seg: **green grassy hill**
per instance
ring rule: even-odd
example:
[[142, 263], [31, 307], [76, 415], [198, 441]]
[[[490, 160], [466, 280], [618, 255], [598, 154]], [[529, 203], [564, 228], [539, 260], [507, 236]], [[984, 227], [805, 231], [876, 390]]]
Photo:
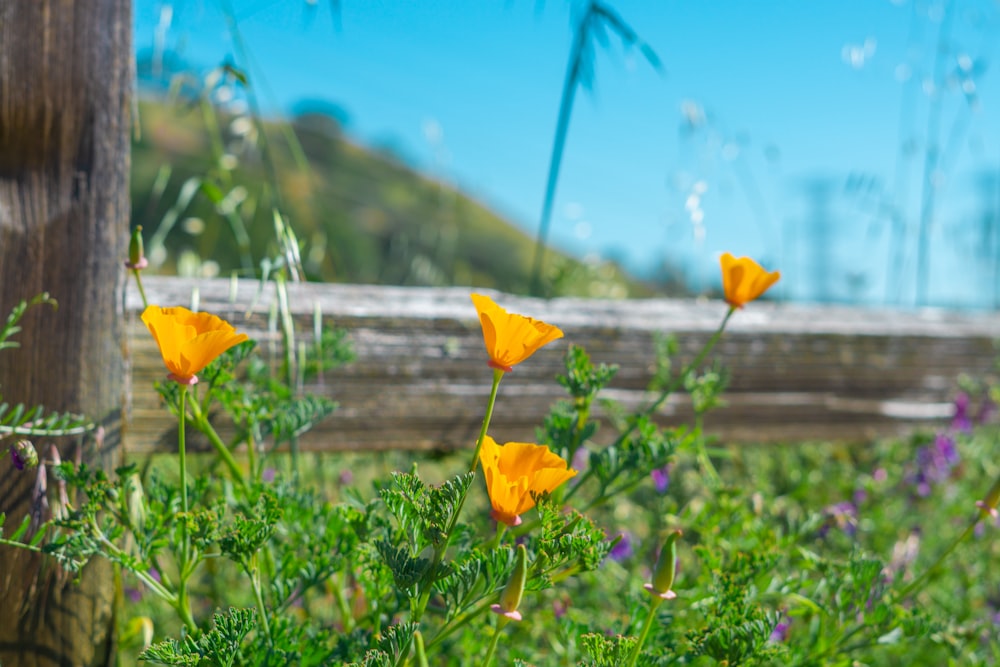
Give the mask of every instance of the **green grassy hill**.
[[[202, 100], [185, 105], [145, 100], [140, 105], [140, 133], [133, 146], [132, 182], [133, 224], [143, 225], [150, 260], [158, 271], [209, 275], [259, 271], [261, 259], [279, 257], [274, 211], [279, 209], [297, 236], [306, 275], [310, 280], [407, 285], [463, 285], [491, 287], [520, 294], [527, 290], [534, 240], [517, 227], [465, 194], [416, 172], [391, 155], [361, 147], [344, 138], [335, 119], [323, 114], [302, 114], [289, 125], [267, 122], [261, 127], [245, 116], [224, 117]], [[611, 263], [592, 267], [555, 250], [547, 254], [548, 293], [599, 296], [639, 296], [647, 291]]]

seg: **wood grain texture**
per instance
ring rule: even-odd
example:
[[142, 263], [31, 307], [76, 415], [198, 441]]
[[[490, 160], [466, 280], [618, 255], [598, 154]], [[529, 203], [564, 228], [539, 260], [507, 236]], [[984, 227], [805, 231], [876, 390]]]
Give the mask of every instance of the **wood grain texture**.
[[[47, 290], [59, 303], [58, 309], [36, 308], [24, 319], [20, 350], [2, 352], [0, 388], [6, 401], [43, 404], [48, 410], [83, 412], [103, 425], [103, 438], [59, 443], [62, 457], [110, 467], [118, 461], [124, 370], [121, 303], [128, 229], [129, 114], [132, 83], [131, 8], [130, 0], [0, 0], [0, 312], [4, 316], [16, 303]], [[0, 547], [0, 661], [5, 667], [108, 664], [113, 658], [111, 568], [105, 562], [93, 562], [75, 585], [50, 562], [20, 550]], [[15, 526], [31, 508], [35, 474], [15, 472], [5, 451], [0, 461], [0, 509]], [[36, 445], [44, 457], [52, 443], [39, 440]]]
[[[996, 353], [992, 340], [1000, 335], [1000, 316], [928, 311], [914, 313], [874, 311], [857, 308], [786, 306], [760, 302], [735, 314], [716, 352], [733, 374], [725, 406], [707, 416], [706, 428], [731, 443], [818, 440], [863, 441], [945, 423], [951, 412], [956, 379], [962, 372], [980, 376], [991, 371]], [[449, 289], [306, 284], [289, 287], [300, 336], [311, 336], [313, 313], [319, 308], [327, 325], [347, 329], [357, 355], [356, 362], [328, 374], [305, 390], [334, 398], [341, 408], [299, 443], [307, 451], [469, 448], [478, 433], [490, 381], [480, 328], [466, 288]], [[651, 396], [646, 390], [653, 371], [653, 336], [661, 332], [677, 335], [683, 359], [690, 360], [719, 324], [727, 306], [719, 302], [700, 303], [674, 300], [606, 301], [559, 299], [547, 301], [493, 294], [504, 307], [561, 326], [566, 337], [541, 350], [503, 379], [491, 431], [498, 440], [531, 440], [552, 402], [565, 397], [556, 381], [568, 343], [583, 345], [595, 361], [621, 366], [606, 396], [630, 408], [644, 405]], [[201, 309], [227, 318], [276, 353], [279, 337], [267, 326], [274, 299], [271, 286], [258, 295], [258, 283], [147, 278], [145, 285], [152, 304], [189, 305], [195, 292]], [[150, 385], [165, 373], [157, 351], [137, 316], [141, 304], [130, 287], [127, 303], [132, 364], [131, 416], [127, 449], [131, 455], [173, 450], [176, 434]], [[689, 403], [679, 395], [666, 403], [657, 417], [665, 424], [683, 423], [691, 417]]]

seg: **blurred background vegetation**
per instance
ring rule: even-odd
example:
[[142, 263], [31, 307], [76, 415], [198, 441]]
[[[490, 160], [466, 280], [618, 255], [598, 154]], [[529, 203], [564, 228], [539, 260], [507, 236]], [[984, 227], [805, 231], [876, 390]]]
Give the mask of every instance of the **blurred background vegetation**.
[[[234, 114], [218, 103], [218, 91], [245, 86], [246, 78], [233, 68], [219, 68], [209, 78], [209, 86], [188, 74], [178, 73], [164, 93], [144, 93], [139, 104], [139, 131], [133, 146], [131, 191], [134, 225], [142, 225], [153, 270], [202, 277], [258, 275], [261, 260], [279, 264], [282, 253], [274, 216], [281, 216], [297, 237], [305, 279], [316, 281], [429, 286], [462, 285], [489, 287], [512, 293], [526, 293], [535, 241], [524, 231], [454, 187], [413, 170], [390, 151], [359, 146], [343, 134], [336, 108], [324, 103], [305, 104], [291, 121], [254, 119], [250, 113]], [[548, 254], [549, 294], [621, 298], [654, 294], [653, 287], [628, 275], [618, 264], [610, 261], [584, 261], [556, 250]]]

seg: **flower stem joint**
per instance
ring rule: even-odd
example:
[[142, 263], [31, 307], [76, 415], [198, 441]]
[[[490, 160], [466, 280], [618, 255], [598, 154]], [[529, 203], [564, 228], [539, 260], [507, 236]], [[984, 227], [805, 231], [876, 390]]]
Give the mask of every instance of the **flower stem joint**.
[[523, 594], [527, 578], [528, 566], [525, 546], [522, 544], [517, 546], [517, 560], [510, 580], [501, 594], [499, 603], [491, 606], [490, 610], [508, 620], [521, 621], [522, 615], [518, 610]]
[[682, 534], [681, 530], [677, 529], [669, 534], [661, 550], [659, 558], [652, 577], [652, 582], [643, 586], [650, 594], [665, 600], [675, 599], [676, 594], [672, 589], [676, 574], [677, 564], [677, 542]]

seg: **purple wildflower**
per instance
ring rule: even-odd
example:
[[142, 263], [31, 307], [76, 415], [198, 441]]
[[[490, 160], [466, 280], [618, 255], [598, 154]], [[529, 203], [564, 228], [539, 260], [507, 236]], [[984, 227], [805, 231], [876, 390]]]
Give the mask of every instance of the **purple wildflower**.
[[24, 470], [25, 466], [25, 462], [15, 447], [12, 444], [9, 449], [10, 454], [12, 462], [15, 468], [19, 471]]
[[951, 476], [953, 469], [960, 461], [960, 457], [954, 438], [946, 433], [939, 433], [931, 445], [919, 448], [916, 455], [917, 471], [910, 476], [909, 480], [916, 488], [917, 496], [924, 497], [930, 495], [933, 485], [946, 481]]
[[273, 483], [276, 477], [276, 471], [273, 467], [268, 467], [263, 470], [261, 474], [261, 478], [263, 482], [268, 483]]
[[553, 608], [553, 613], [556, 620], [561, 619], [568, 611], [570, 604], [570, 599], [567, 595], [562, 597], [554, 599], [552, 604]]
[[858, 521], [857, 507], [851, 501], [843, 501], [826, 507], [824, 510], [827, 520], [820, 529], [820, 538], [826, 537], [831, 527], [836, 527], [843, 531], [846, 536], [853, 537], [856, 533]]
[[769, 638], [770, 641], [778, 643], [783, 643], [787, 641], [789, 637], [790, 620], [782, 620], [776, 624]]
[[969, 416], [970, 398], [968, 394], [964, 392], [959, 392], [954, 401], [955, 412], [951, 424], [951, 428], [959, 432], [968, 433], [972, 431], [972, 424]]
[[338, 476], [338, 481], [340, 485], [345, 486], [351, 484], [353, 480], [353, 472], [349, 469], [343, 469]]
[[617, 562], [622, 562], [634, 554], [633, 540], [628, 532], [621, 532], [618, 536], [618, 540], [611, 549], [608, 554], [611, 559]]
[[661, 494], [665, 493], [669, 487], [670, 479], [670, 464], [667, 464], [666, 466], [652, 470], [651, 475], [656, 491]]

